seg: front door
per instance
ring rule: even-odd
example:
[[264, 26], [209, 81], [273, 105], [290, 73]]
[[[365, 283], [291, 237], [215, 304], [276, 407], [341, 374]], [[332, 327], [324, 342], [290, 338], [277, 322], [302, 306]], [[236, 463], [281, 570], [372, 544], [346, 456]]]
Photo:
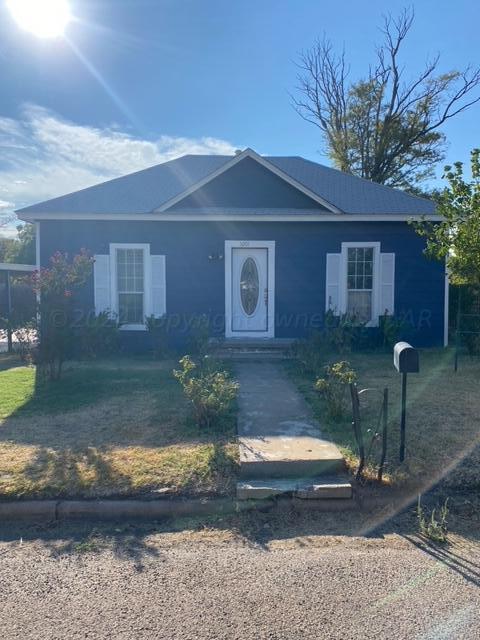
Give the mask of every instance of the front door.
[[226, 252], [226, 297], [227, 301], [226, 310], [226, 337], [238, 337], [259, 338], [272, 337], [274, 333], [272, 313], [273, 305], [272, 289], [273, 277], [273, 249], [270, 243], [250, 242], [246, 241], [240, 243], [231, 243]]

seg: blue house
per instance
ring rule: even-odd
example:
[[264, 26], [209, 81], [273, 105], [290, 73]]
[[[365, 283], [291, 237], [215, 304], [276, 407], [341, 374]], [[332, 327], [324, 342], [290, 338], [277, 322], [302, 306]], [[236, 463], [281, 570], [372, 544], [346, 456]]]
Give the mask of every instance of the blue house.
[[248, 149], [233, 156], [189, 155], [64, 196], [24, 208], [18, 212], [20, 218], [37, 226], [37, 259], [40, 266], [47, 266], [51, 255], [58, 250], [74, 254], [84, 247], [95, 255], [94, 273], [84, 292], [82, 313], [109, 311], [120, 319], [124, 338], [140, 348], [148, 344], [144, 318], [166, 314], [173, 334], [187, 336], [193, 318], [207, 314], [212, 336], [247, 340], [303, 337], [322, 326], [327, 309], [336, 314], [351, 313], [368, 326], [377, 327], [381, 316], [388, 314], [402, 318], [414, 330], [416, 345], [442, 345], [447, 337], [448, 286], [444, 265], [427, 259], [423, 254], [424, 242], [407, 222], [412, 218], [439, 219], [431, 201], [364, 180], [298, 157], [264, 157]]

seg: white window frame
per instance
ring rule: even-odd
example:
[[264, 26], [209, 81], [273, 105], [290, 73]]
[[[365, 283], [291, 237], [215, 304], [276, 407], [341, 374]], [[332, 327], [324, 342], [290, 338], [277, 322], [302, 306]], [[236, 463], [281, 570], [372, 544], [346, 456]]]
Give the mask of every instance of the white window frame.
[[[151, 271], [150, 244], [128, 243], [110, 243], [109, 249], [110, 257], [111, 298], [111, 308], [113, 313], [118, 317], [119, 313], [117, 280], [117, 249], [139, 249], [143, 251], [144, 273], [144, 317], [151, 316]], [[126, 330], [143, 331], [147, 329], [145, 323], [137, 323], [133, 324], [124, 324], [120, 326], [120, 330]]]
[[357, 241], [355, 242], [342, 242], [341, 255], [340, 280], [340, 289], [339, 294], [340, 306], [342, 313], [346, 313], [347, 309], [348, 283], [347, 277], [348, 273], [348, 248], [373, 248], [373, 271], [372, 294], [372, 319], [365, 325], [368, 327], [376, 327], [379, 323], [379, 314], [378, 309], [380, 298], [380, 256], [381, 242], [375, 242]]

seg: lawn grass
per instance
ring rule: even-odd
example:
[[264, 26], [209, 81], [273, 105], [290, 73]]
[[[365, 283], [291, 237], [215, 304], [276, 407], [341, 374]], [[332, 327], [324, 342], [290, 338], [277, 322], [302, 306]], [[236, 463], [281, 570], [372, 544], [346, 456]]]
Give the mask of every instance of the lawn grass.
[[94, 497], [140, 495], [166, 489], [175, 494], [228, 494], [233, 491], [237, 458], [235, 439], [235, 416], [228, 416], [214, 432], [200, 432], [191, 420], [190, 408], [179, 385], [171, 374], [175, 362], [155, 362], [140, 358], [116, 359], [84, 363], [68, 363], [62, 379], [54, 383], [37, 380], [35, 367], [26, 367], [5, 356], [0, 356], [0, 498], [33, 497]]
[[[354, 353], [341, 356], [325, 353], [325, 364], [341, 360], [348, 360], [357, 372], [359, 389], [371, 389], [361, 396], [363, 432], [369, 428], [376, 429], [383, 388], [388, 387], [390, 400], [389, 404], [390, 418], [389, 423], [387, 481], [395, 485], [409, 484], [420, 487], [425, 487], [440, 480], [447, 486], [458, 488], [480, 488], [480, 358], [463, 357], [457, 374], [453, 369], [453, 354], [451, 350], [431, 350], [420, 351], [420, 373], [408, 376], [407, 433], [407, 456], [403, 465], [398, 462], [401, 376], [394, 370], [392, 354], [376, 353]], [[290, 374], [313, 408], [325, 434], [339, 445], [351, 470], [355, 469], [358, 462], [357, 450], [352, 430], [350, 406], [343, 420], [336, 422], [325, 421], [325, 405], [313, 388], [314, 376], [302, 373], [295, 361], [288, 365]], [[381, 443], [377, 442], [372, 449], [371, 463], [367, 469], [367, 477], [374, 477]], [[368, 447], [370, 435], [366, 434], [365, 440]]]

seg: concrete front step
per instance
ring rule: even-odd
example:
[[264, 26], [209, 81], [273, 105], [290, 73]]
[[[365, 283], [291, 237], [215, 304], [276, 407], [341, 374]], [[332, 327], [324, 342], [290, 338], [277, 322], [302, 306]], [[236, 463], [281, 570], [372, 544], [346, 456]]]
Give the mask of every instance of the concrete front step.
[[289, 348], [292, 343], [291, 339], [259, 339], [255, 340], [235, 339], [230, 339], [220, 342], [212, 342], [211, 344], [214, 355], [219, 358], [240, 361], [268, 361], [281, 360], [289, 357]]
[[225, 360], [242, 361], [275, 361], [287, 359], [289, 357], [287, 353], [281, 350], [276, 349], [267, 350], [269, 349], [263, 349], [229, 348], [227, 349], [220, 349], [213, 352], [215, 357]]
[[321, 438], [308, 435], [286, 435], [282, 434], [257, 437], [240, 436], [239, 441], [240, 465], [240, 478], [283, 478], [314, 477], [314, 476], [341, 472], [344, 468], [344, 460], [337, 446], [330, 442]]
[[352, 500], [352, 487], [349, 481], [341, 477], [322, 477], [313, 478], [301, 478], [280, 479], [276, 478], [254, 479], [244, 479], [237, 483], [237, 500], [264, 499], [282, 495], [288, 495], [307, 500]]

